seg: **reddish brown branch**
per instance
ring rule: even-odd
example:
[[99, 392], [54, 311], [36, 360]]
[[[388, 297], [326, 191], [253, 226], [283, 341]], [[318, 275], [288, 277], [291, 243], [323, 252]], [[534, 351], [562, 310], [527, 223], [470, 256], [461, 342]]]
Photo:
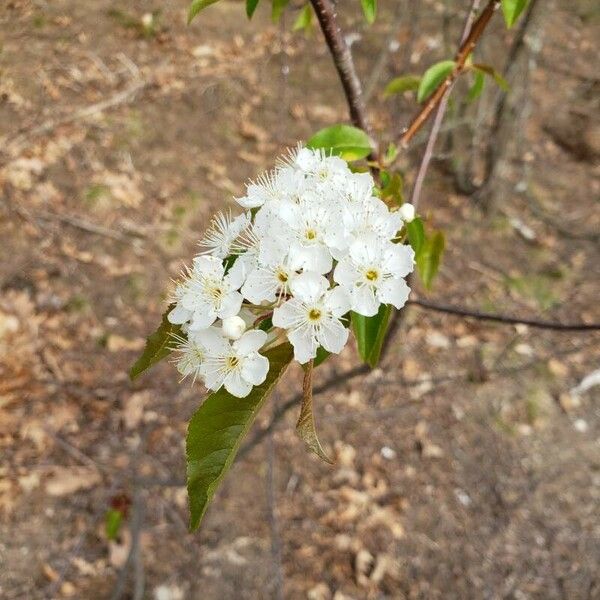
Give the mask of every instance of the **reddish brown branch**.
[[456, 66], [453, 70], [432, 94], [423, 107], [404, 132], [400, 140], [401, 146], [406, 147], [415, 135], [421, 128], [440, 104], [458, 76], [461, 74], [465, 67], [467, 59], [476, 46], [490, 21], [494, 13], [500, 5], [500, 0], [490, 0], [478, 18], [473, 24], [468, 35], [460, 47], [455, 57]]

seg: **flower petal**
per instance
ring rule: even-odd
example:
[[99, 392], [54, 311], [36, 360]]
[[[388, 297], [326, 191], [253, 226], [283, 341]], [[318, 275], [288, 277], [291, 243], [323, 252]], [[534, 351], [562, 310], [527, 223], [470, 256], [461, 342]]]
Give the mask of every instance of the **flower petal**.
[[260, 267], [250, 273], [241, 289], [242, 296], [254, 304], [259, 304], [263, 301], [275, 302], [277, 296], [277, 291], [278, 287], [277, 282], [271, 271]]
[[236, 370], [229, 373], [224, 380], [224, 386], [227, 391], [234, 396], [240, 398], [246, 397], [252, 389], [252, 384], [246, 381], [238, 370]]
[[325, 293], [324, 305], [334, 316], [341, 317], [349, 311], [351, 307], [351, 302], [347, 290], [342, 287], [338, 286]]
[[369, 286], [358, 286], [352, 289], [352, 310], [364, 316], [374, 316], [378, 311], [380, 303], [375, 294], [375, 291]]
[[302, 303], [295, 299], [292, 299], [275, 308], [272, 319], [273, 325], [276, 327], [280, 327], [286, 329], [292, 328], [302, 323], [305, 318], [305, 311], [303, 308]]
[[168, 321], [173, 324], [182, 324], [189, 320], [192, 315], [192, 311], [187, 309], [180, 304], [177, 304], [174, 309], [173, 309], [168, 313], [167, 318]]
[[233, 347], [235, 348], [237, 354], [241, 356], [246, 356], [253, 352], [257, 351], [265, 344], [267, 337], [267, 333], [261, 330], [254, 330], [246, 331], [238, 340], [233, 343]]
[[312, 334], [312, 330], [310, 326], [306, 325], [306, 326], [298, 328], [289, 332], [288, 338], [294, 349], [294, 357], [300, 364], [304, 364], [316, 356], [318, 345], [317, 341]]
[[378, 296], [381, 301], [386, 304], [391, 304], [398, 309], [402, 308], [405, 304], [408, 298], [410, 291], [409, 287], [404, 279], [388, 279], [378, 288]]
[[218, 312], [217, 310], [217, 315], [222, 319], [233, 316], [237, 315], [240, 311], [243, 300], [243, 296], [238, 292], [232, 292], [224, 297]]
[[244, 379], [254, 385], [260, 385], [265, 381], [269, 368], [269, 362], [267, 358], [259, 354], [254, 354], [244, 360], [241, 369], [241, 374]]
[[194, 339], [205, 348], [207, 354], [213, 356], [222, 356], [228, 354], [230, 351], [230, 342], [225, 338], [221, 332], [221, 330], [215, 327], [209, 327], [209, 328], [199, 331], [194, 335]]
[[290, 287], [292, 294], [303, 302], [311, 304], [317, 302], [322, 296], [329, 286], [329, 283], [325, 277], [313, 272], [306, 272], [299, 275], [291, 282]]
[[328, 351], [337, 354], [343, 349], [348, 339], [349, 332], [338, 319], [334, 318], [324, 320], [317, 333], [318, 342]]

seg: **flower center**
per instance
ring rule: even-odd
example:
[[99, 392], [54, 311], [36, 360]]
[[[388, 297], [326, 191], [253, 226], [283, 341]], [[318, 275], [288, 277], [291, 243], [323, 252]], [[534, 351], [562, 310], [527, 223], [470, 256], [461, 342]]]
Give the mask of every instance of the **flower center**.
[[236, 368], [239, 363], [239, 359], [236, 356], [232, 355], [227, 357], [226, 362], [226, 366], [228, 370], [232, 370]]
[[317, 235], [316, 231], [313, 229], [309, 229], [305, 232], [305, 236], [307, 240], [311, 241], [315, 239], [316, 239]]
[[379, 273], [374, 269], [369, 269], [365, 274], [366, 279], [371, 282], [372, 282], [376, 281], [379, 277]]
[[288, 277], [287, 273], [281, 270], [279, 270], [276, 275], [278, 280], [282, 283], [284, 284], [287, 283], [289, 278]]
[[309, 311], [308, 316], [311, 321], [318, 321], [321, 317], [322, 313], [319, 309], [315, 308], [314, 308]]

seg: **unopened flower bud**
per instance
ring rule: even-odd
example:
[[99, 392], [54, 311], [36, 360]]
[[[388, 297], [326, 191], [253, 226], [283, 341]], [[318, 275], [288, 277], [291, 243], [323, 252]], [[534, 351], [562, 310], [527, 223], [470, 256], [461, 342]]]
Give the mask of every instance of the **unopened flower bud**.
[[237, 340], [242, 336], [246, 329], [246, 325], [243, 319], [238, 316], [233, 316], [224, 319], [222, 323], [222, 331], [224, 336], [229, 339], [233, 340]]
[[415, 217], [415, 210], [414, 206], [410, 203], [403, 203], [399, 210], [401, 215], [404, 222], [409, 223], [413, 221]]

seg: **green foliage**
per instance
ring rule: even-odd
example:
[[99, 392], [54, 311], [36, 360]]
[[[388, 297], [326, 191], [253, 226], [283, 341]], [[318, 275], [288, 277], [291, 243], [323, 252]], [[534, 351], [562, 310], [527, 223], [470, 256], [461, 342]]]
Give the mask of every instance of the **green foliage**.
[[362, 130], [352, 126], [342, 124], [338, 124], [326, 128], [319, 131], [310, 138], [306, 144], [308, 148], [317, 149], [323, 149], [348, 161], [359, 160], [368, 156], [372, 150], [372, 142], [368, 135]]
[[407, 233], [409, 242], [415, 253], [415, 256], [418, 256], [426, 240], [423, 221], [420, 217], [416, 217], [412, 222], [406, 224]]
[[441, 259], [445, 246], [445, 239], [442, 232], [437, 231], [426, 238], [415, 258], [418, 272], [423, 283], [426, 289], [431, 289], [432, 283], [439, 269]]
[[284, 10], [287, 6], [290, 0], [272, 0], [272, 10], [271, 17], [273, 22], [278, 22]]
[[370, 25], [374, 22], [376, 18], [377, 8], [377, 0], [361, 0], [362, 9], [366, 20]]
[[477, 72], [488, 76], [492, 78], [499, 87], [505, 92], [509, 90], [510, 86], [506, 80], [495, 68], [490, 65], [479, 63], [473, 63], [471, 67]]
[[417, 100], [419, 103], [423, 102], [429, 97], [454, 69], [456, 65], [455, 61], [451, 60], [444, 60], [433, 65], [427, 69], [422, 78], [419, 85], [417, 95]]
[[470, 88], [468, 92], [467, 98], [470, 103], [478, 98], [479, 98], [484, 88], [485, 80], [485, 75], [481, 72], [478, 71], [474, 73], [474, 78], [473, 83]]
[[189, 7], [188, 12], [188, 24], [192, 22], [192, 21], [202, 10], [211, 5], [217, 2], [219, 0], [193, 0]]
[[167, 315], [174, 307], [174, 305], [170, 305], [163, 315], [161, 323], [157, 330], [147, 338], [146, 344], [142, 354], [131, 368], [129, 374], [132, 381], [149, 368], [163, 359], [171, 353], [173, 340], [174, 336], [181, 335], [181, 327], [170, 323], [167, 319]]
[[293, 25], [293, 31], [303, 30], [306, 36], [309, 34], [312, 28], [313, 12], [311, 6], [308, 2], [301, 10]]
[[118, 536], [124, 517], [123, 512], [115, 508], [111, 508], [106, 512], [105, 517], [105, 532], [108, 540], [115, 540]]
[[393, 172], [381, 171], [381, 178], [382, 186], [380, 192], [381, 199], [389, 205], [402, 205], [404, 201], [403, 190], [403, 180], [401, 174], [397, 172]]
[[361, 357], [368, 365], [374, 368], [378, 363], [389, 324], [392, 307], [388, 305], [381, 305], [377, 314], [371, 317], [366, 317], [353, 312], [351, 314], [351, 321], [353, 330], [357, 343], [358, 350]]
[[259, 1], [260, 0], [246, 0], [246, 13], [249, 19], [251, 19], [258, 5]]
[[407, 75], [392, 79], [385, 88], [384, 92], [384, 96], [388, 97], [396, 94], [403, 93], [407, 91], [414, 91], [418, 90], [421, 81], [421, 77], [413, 75]]
[[293, 358], [293, 350], [290, 344], [284, 343], [264, 353], [270, 363], [270, 368], [264, 383], [255, 387], [246, 398], [237, 398], [228, 393], [224, 388], [208, 396], [189, 422], [186, 444], [187, 472], [187, 485], [190, 508], [190, 530], [196, 530], [218, 486], [233, 462], [243, 439], [253, 422], [258, 412]]
[[511, 28], [516, 22], [526, 7], [529, 0], [502, 0], [501, 4], [502, 10], [507, 27]]

